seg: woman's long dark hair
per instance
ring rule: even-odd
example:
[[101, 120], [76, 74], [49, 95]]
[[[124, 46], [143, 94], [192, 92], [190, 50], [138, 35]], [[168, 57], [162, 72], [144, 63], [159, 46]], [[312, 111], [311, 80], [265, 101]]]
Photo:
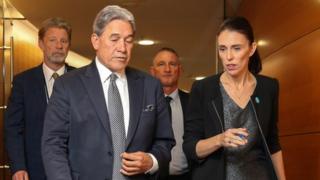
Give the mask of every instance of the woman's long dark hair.
[[[237, 16], [235, 17], [231, 17], [225, 20], [221, 25], [218, 31], [217, 35], [219, 36], [220, 33], [225, 30], [235, 31], [240, 33], [244, 35], [249, 41], [250, 45], [254, 42], [254, 36], [252, 27], [247, 19], [243, 17]], [[259, 55], [258, 50], [256, 49], [253, 55], [249, 58], [249, 62], [248, 67], [249, 71], [254, 74], [258, 74], [262, 69], [262, 66], [261, 59]]]

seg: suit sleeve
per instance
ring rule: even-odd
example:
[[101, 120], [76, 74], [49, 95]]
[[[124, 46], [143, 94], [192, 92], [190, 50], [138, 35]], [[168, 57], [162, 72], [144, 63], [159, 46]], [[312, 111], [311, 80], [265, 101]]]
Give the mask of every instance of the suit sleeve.
[[55, 83], [53, 92], [48, 105], [45, 117], [43, 133], [42, 140], [42, 154], [44, 166], [48, 180], [71, 180], [71, 174], [68, 159], [67, 147], [69, 135], [70, 115], [70, 103], [68, 97], [68, 92], [59, 78]]
[[159, 81], [156, 88], [157, 108], [156, 125], [155, 129], [154, 142], [151, 149], [150, 153], [154, 155], [158, 162], [159, 168], [159, 170], [157, 174], [162, 177], [163, 176], [165, 176], [168, 171], [168, 166], [171, 159], [171, 150], [175, 143], [173, 132], [171, 124], [170, 118], [166, 101], [163, 94], [162, 88]]
[[24, 137], [25, 121], [24, 117], [25, 107], [24, 99], [23, 78], [21, 77], [14, 79], [11, 94], [9, 99], [8, 106], [5, 113], [4, 125], [5, 133], [5, 143], [9, 158], [11, 171], [14, 173], [19, 170], [26, 170], [25, 156]]
[[280, 143], [279, 144], [278, 129], [277, 125], [278, 121], [278, 113], [279, 89], [279, 84], [277, 80], [274, 80], [272, 84], [273, 86], [272, 91], [273, 89], [272, 98], [272, 110], [271, 119], [268, 136], [267, 139], [268, 148], [269, 148], [271, 154], [273, 154], [281, 150]]
[[201, 84], [199, 81], [195, 81], [195, 82], [192, 87], [191, 93], [189, 99], [189, 104], [187, 110], [187, 115], [185, 127], [184, 136], [183, 149], [185, 153], [188, 160], [188, 161], [201, 162], [196, 153], [196, 145], [200, 140], [204, 138], [204, 122], [203, 124], [204, 118], [204, 111], [205, 107], [203, 107], [203, 94], [201, 86]]

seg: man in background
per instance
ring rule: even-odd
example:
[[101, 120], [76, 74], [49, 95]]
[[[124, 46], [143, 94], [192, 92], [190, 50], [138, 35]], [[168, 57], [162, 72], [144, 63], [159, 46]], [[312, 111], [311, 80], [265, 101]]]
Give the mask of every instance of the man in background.
[[60, 18], [51, 18], [44, 21], [38, 33], [38, 44], [43, 53], [43, 63], [38, 66], [25, 71], [15, 76], [12, 86], [11, 94], [9, 100], [8, 107], [5, 113], [5, 143], [9, 158], [10, 167], [13, 174], [12, 180], [42, 180], [46, 179], [41, 156], [41, 140], [45, 110], [49, 99], [51, 95], [54, 82], [57, 77], [72, 69], [64, 63], [70, 47], [71, 36], [72, 30], [68, 22]]
[[139, 180], [148, 180], [162, 174], [171, 159], [170, 151], [174, 144], [173, 132], [170, 123], [170, 118], [160, 82], [149, 75], [133, 68], [127, 67], [131, 57], [131, 51], [134, 43], [135, 23], [132, 13], [125, 9], [118, 6], [107, 6], [98, 13], [93, 24], [93, 33], [91, 37], [92, 45], [96, 52], [96, 56], [91, 64], [68, 74], [58, 79], [55, 85], [54, 91], [46, 112], [42, 142], [42, 152], [46, 174], [49, 180], [70, 180], [74, 179], [91, 180], [126, 180], [130, 179]]
[[171, 151], [172, 159], [169, 166], [169, 173], [168, 180], [187, 180], [191, 179], [189, 172], [188, 162], [182, 149], [183, 136], [184, 130], [185, 114], [187, 106], [188, 100], [189, 95], [181, 90], [178, 89], [178, 82], [182, 69], [178, 54], [174, 49], [165, 47], [159, 50], [156, 54], [153, 60], [153, 64], [150, 69], [150, 73], [155, 77], [159, 79], [163, 87], [167, 102], [168, 102], [172, 120], [172, 125], [176, 142], [176, 144]]

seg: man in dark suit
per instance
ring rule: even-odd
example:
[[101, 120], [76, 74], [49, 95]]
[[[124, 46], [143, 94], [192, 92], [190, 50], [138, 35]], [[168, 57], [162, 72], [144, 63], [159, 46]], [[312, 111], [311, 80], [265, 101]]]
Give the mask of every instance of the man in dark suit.
[[53, 84], [57, 76], [63, 74], [72, 68], [64, 64], [69, 50], [71, 38], [71, 27], [66, 21], [60, 18], [52, 18], [44, 21], [39, 31], [39, 46], [43, 53], [43, 63], [38, 66], [20, 73], [14, 78], [12, 90], [7, 109], [5, 113], [5, 144], [8, 152], [10, 163], [10, 167], [13, 174], [12, 180], [41, 180], [46, 179], [43, 167], [40, 148], [44, 117], [46, 106], [52, 91]]
[[153, 64], [150, 69], [150, 73], [155, 77], [159, 79], [163, 87], [164, 92], [169, 104], [171, 112], [172, 121], [172, 125], [176, 142], [176, 144], [171, 151], [172, 160], [168, 169], [169, 177], [162, 177], [162, 179], [175, 180], [186, 180], [190, 179], [188, 163], [182, 148], [183, 137], [185, 117], [189, 94], [188, 94], [183, 91], [178, 89], [178, 82], [182, 69], [181, 64], [179, 60], [179, 56], [175, 50], [171, 48], [164, 47], [157, 52], [153, 60]]
[[98, 180], [107, 179], [119, 180], [128, 179], [146, 180], [158, 177], [165, 169], [171, 158], [170, 151], [175, 144], [168, 111], [160, 82], [154, 78], [140, 71], [127, 67], [129, 62], [134, 41], [135, 25], [133, 15], [127, 10], [118, 6], [107, 6], [98, 13], [94, 22], [91, 40], [93, 46], [96, 51], [96, 56], [91, 64], [59, 78], [55, 84], [54, 91], [46, 112], [42, 142], [42, 152], [45, 170], [49, 179], [69, 180], [74, 179], [89, 180], [94, 179]]

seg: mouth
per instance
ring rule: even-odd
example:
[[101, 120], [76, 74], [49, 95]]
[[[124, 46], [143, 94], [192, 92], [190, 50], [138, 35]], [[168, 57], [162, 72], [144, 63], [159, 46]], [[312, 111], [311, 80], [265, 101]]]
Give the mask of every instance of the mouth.
[[127, 57], [123, 56], [117, 56], [115, 57], [112, 58], [119, 61], [126, 61], [127, 59]]
[[227, 70], [235, 70], [237, 66], [234, 64], [227, 64], [226, 66]]
[[170, 74], [166, 74], [162, 76], [165, 78], [171, 78], [173, 76]]
[[56, 52], [51, 55], [56, 56], [63, 56], [61, 57], [65, 56], [65, 54], [60, 52]]

